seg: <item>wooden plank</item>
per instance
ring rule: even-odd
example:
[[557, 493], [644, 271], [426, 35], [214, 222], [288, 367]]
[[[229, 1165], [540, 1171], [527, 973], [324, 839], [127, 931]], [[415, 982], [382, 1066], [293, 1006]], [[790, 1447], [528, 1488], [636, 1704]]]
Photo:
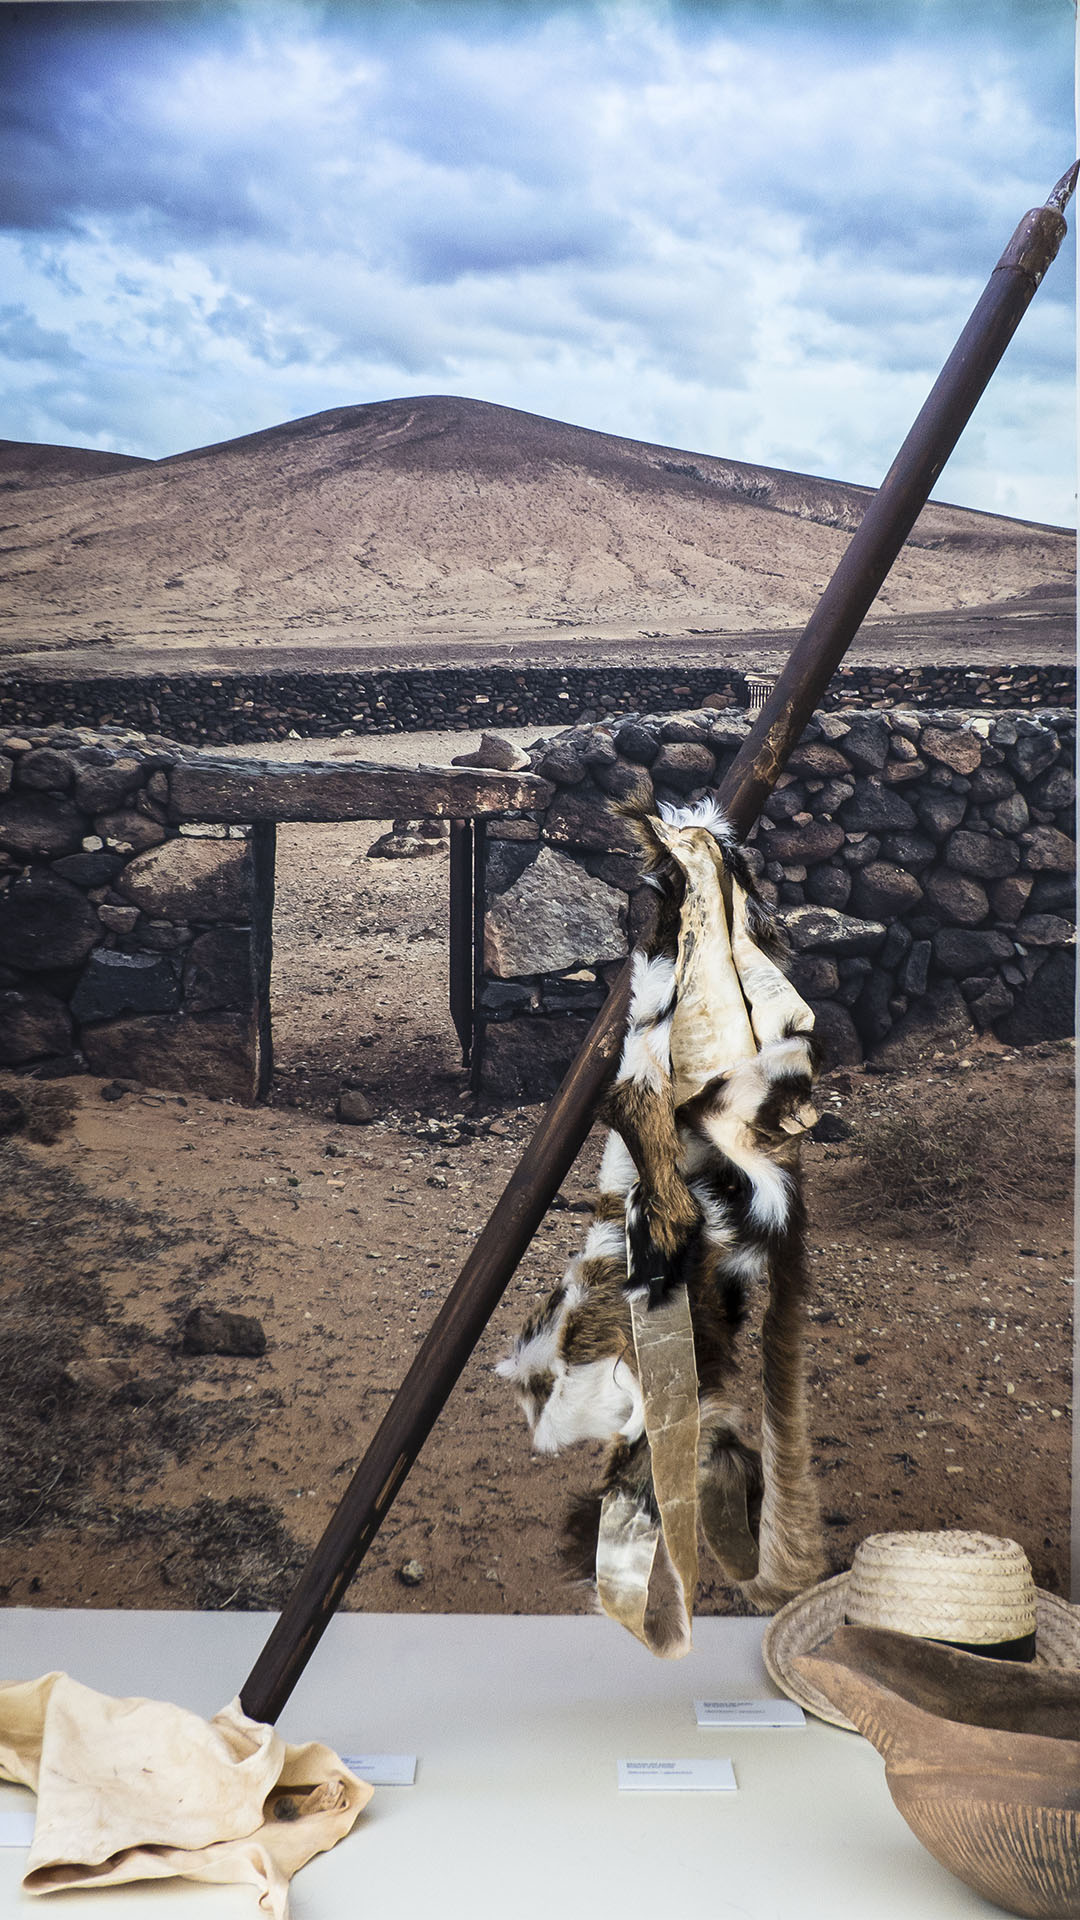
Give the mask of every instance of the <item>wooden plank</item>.
[[472, 768], [410, 768], [355, 762], [345, 765], [327, 762], [275, 763], [255, 759], [210, 759], [180, 762], [170, 773], [170, 817], [175, 823], [202, 821], [221, 823], [331, 821], [404, 817], [464, 819], [488, 813], [503, 813], [545, 807], [553, 796], [553, 785], [533, 775]]

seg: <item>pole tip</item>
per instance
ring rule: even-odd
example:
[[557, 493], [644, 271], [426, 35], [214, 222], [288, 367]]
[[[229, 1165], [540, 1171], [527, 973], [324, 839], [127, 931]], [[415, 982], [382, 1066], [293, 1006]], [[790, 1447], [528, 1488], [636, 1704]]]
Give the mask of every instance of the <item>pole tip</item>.
[[1047, 201], [1047, 206], [1063, 214], [1076, 186], [1080, 168], [1080, 161], [1077, 161], [1055, 186]]

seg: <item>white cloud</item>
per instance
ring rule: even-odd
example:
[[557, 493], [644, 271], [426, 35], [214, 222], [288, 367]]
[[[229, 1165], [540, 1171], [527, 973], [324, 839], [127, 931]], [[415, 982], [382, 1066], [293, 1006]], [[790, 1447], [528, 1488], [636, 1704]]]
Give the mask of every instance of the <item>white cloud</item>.
[[[61, 45], [19, 40], [6, 151], [12, 236], [0, 243], [5, 295], [26, 317], [3, 337], [12, 372], [0, 430], [10, 437], [63, 438], [87, 431], [122, 450], [161, 454], [330, 406], [419, 392], [460, 391], [616, 432], [873, 483], [881, 476], [1016, 220], [1066, 166], [1073, 133], [1057, 63], [1067, 58], [1068, 24], [1038, 0], [956, 11], [944, 4], [748, 5], [405, 6], [111, 8], [107, 35], [84, 7]], [[944, 496], [1041, 518], [1069, 518], [1072, 498], [1070, 270], [1066, 258], [1055, 268], [940, 488]]]

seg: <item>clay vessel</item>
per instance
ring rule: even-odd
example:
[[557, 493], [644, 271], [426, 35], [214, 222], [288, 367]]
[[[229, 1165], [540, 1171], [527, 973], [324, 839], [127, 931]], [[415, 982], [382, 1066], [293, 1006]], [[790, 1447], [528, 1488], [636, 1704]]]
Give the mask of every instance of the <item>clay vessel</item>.
[[1047, 1920], [1080, 1920], [1080, 1671], [1039, 1668], [965, 1653], [913, 1636], [882, 1630], [842, 1626], [811, 1655], [798, 1656], [791, 1664], [868, 1738], [885, 1759], [887, 1781], [896, 1806], [922, 1844], [953, 1874], [1007, 1912]]

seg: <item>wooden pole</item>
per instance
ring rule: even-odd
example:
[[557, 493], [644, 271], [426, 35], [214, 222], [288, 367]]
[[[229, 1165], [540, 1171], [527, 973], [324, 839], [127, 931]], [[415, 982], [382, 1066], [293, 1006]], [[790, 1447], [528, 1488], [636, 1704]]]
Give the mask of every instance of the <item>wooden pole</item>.
[[[255, 1720], [272, 1721], [279, 1715], [344, 1594], [591, 1126], [595, 1105], [616, 1064], [626, 1020], [630, 988], [627, 967], [621, 974], [465, 1263], [241, 1692], [243, 1710]], [[1066, 232], [1062, 211], [1075, 184], [1078, 168], [1071, 169], [1046, 204], [1022, 220], [885, 480], [867, 510], [771, 696], [720, 788], [720, 800], [740, 836], [749, 830], [860, 624]]]

